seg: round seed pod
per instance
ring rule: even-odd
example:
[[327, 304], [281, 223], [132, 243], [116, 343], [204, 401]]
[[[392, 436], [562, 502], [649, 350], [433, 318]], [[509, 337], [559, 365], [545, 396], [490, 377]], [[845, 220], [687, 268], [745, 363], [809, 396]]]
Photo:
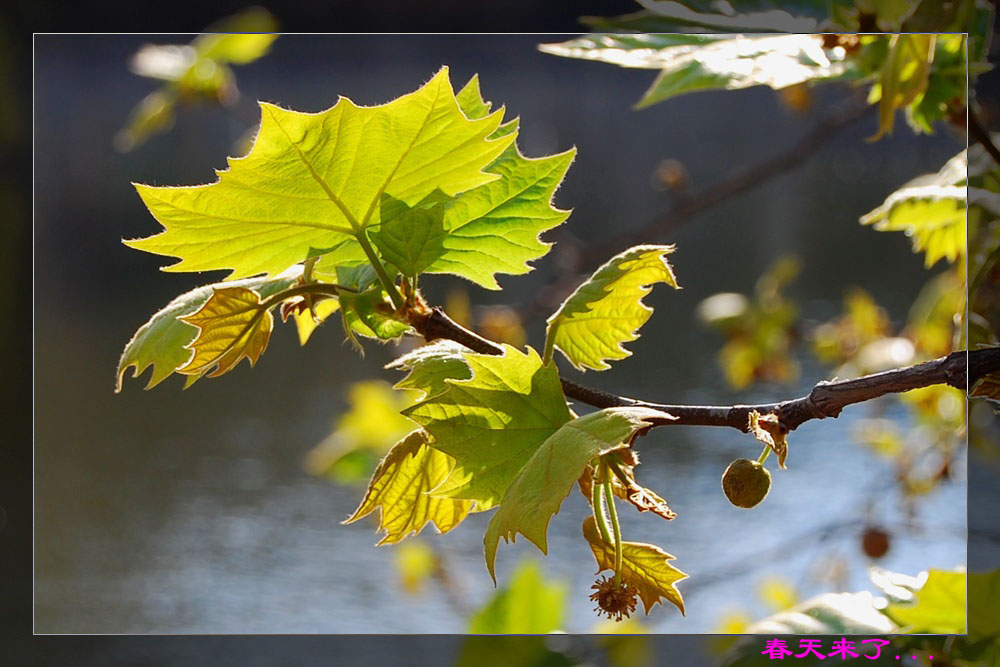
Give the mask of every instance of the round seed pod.
[[771, 474], [760, 462], [747, 459], [736, 459], [728, 466], [722, 478], [722, 488], [727, 498], [734, 506], [747, 509], [754, 507], [760, 503], [768, 494], [771, 484]]

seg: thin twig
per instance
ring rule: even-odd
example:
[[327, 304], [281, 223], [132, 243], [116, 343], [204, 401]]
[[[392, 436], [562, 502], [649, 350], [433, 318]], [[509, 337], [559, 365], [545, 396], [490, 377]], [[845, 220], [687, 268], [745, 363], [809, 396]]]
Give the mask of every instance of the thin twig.
[[[670, 210], [637, 229], [618, 236], [608, 241], [592, 245], [581, 253], [578, 263], [581, 267], [592, 267], [598, 265], [617, 252], [638, 243], [649, 243], [700, 213], [721, 203], [736, 195], [758, 186], [784, 173], [805, 161], [837, 134], [839, 130], [862, 116], [871, 108], [865, 99], [854, 97], [824, 117], [796, 142], [779, 153], [747, 166], [724, 179], [694, 194], [687, 196]], [[540, 291], [536, 297], [519, 309], [522, 319], [528, 320], [547, 312], [564, 298], [581, 280], [581, 276], [573, 271], [549, 287]]]
[[[986, 374], [1000, 371], [1000, 346], [971, 351], [961, 350], [940, 358], [906, 367], [846, 380], [821, 381], [805, 396], [780, 402], [750, 405], [714, 406], [661, 404], [617, 395], [561, 378], [562, 387], [567, 398], [598, 408], [623, 407], [643, 407], [666, 413], [663, 420], [654, 420], [654, 425], [681, 425], [726, 426], [748, 432], [749, 414], [754, 411], [762, 414], [775, 413], [784, 428], [790, 431], [810, 420], [837, 417], [844, 407], [890, 394], [938, 384], [946, 384], [964, 391]], [[462, 344], [476, 352], [492, 355], [503, 354], [502, 347], [455, 322], [441, 308], [435, 308], [413, 326], [428, 340], [448, 339]]]

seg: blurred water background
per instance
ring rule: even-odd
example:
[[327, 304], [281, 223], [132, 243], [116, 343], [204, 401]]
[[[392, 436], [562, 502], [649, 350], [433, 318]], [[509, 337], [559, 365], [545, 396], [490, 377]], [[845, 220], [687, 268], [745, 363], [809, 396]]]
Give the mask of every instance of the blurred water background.
[[[213, 108], [182, 111], [172, 131], [125, 155], [115, 151], [111, 141], [132, 108], [155, 84], [128, 73], [126, 60], [142, 43], [185, 41], [186, 37], [40, 35], [35, 43], [35, 632], [44, 633], [448, 633], [465, 631], [466, 621], [439, 587], [409, 596], [398, 585], [391, 546], [377, 549], [371, 521], [340, 525], [359, 502], [363, 488], [337, 485], [305, 473], [302, 458], [330, 429], [354, 380], [398, 377], [380, 367], [393, 358], [393, 348], [369, 344], [364, 360], [343, 343], [338, 326], [323, 327], [302, 351], [290, 326], [280, 326], [260, 363], [181, 392], [177, 378], [143, 393], [144, 377], [113, 394], [116, 359], [134, 330], [175, 295], [221, 276], [157, 272], [168, 260], [130, 250], [119, 242], [158, 231], [129, 182], [169, 185], [210, 182], [247, 128], [246, 121]], [[654, 73], [546, 56], [534, 47], [561, 36], [441, 36], [283, 36], [264, 59], [236, 70], [242, 95], [305, 111], [325, 110], [342, 94], [361, 104], [379, 104], [414, 89], [447, 63], [456, 89], [478, 72], [485, 97], [523, 119], [519, 145], [529, 157], [577, 146], [580, 152], [555, 202], [574, 211], [565, 228], [588, 247], [646, 223], [670, 207], [670, 196], [652, 186], [651, 175], [665, 157], [682, 161], [697, 188], [791, 143], [848, 90], [841, 87], [817, 88], [811, 112], [795, 113], [767, 88], [688, 95], [639, 112], [631, 109]], [[726, 404], [800, 396], [827, 371], [804, 358], [799, 382], [738, 393], [726, 388], [714, 358], [721, 340], [694, 321], [695, 305], [716, 291], [751, 291], [756, 278], [782, 253], [796, 253], [804, 271], [788, 291], [806, 318], [832, 318], [849, 286], [866, 288], [899, 325], [929, 275], [903, 235], [877, 233], [856, 221], [907, 179], [937, 169], [963, 146], [954, 134], [915, 137], [902, 124], [891, 138], [867, 144], [876, 122], [869, 116], [851, 125], [803, 166], [710, 210], [653, 242], [677, 243], [673, 262], [683, 290], [658, 289], [646, 300], [657, 309], [629, 358], [605, 373], [587, 373], [587, 384], [666, 402]], [[624, 511], [625, 538], [660, 544], [691, 577], [679, 586], [687, 601], [687, 616], [659, 607], [643, 622], [655, 632], [709, 632], [729, 608], [764, 615], [757, 588], [768, 576], [781, 575], [803, 596], [831, 589], [827, 569], [845, 563], [848, 590], [870, 589], [857, 527], [836, 528], [872, 512], [890, 527], [904, 522], [890, 466], [850, 438], [851, 424], [868, 410], [856, 405], [836, 420], [808, 423], [794, 433], [788, 471], [775, 471], [771, 496], [752, 513], [730, 507], [718, 485], [729, 460], [758, 453], [756, 442], [730, 429], [661, 428], [642, 440], [639, 479], [662, 493], [679, 515], [672, 523]], [[913, 529], [894, 531], [891, 551], [879, 565], [906, 573], [965, 564], [965, 476], [961, 472], [919, 504]], [[597, 623], [588, 599], [595, 563], [579, 532], [586, 502], [574, 492], [551, 524], [548, 558], [523, 541], [501, 547], [497, 571], [502, 583], [522, 557], [538, 558], [548, 576], [568, 582], [570, 607], [566, 630], [585, 633]], [[449, 535], [431, 539], [470, 608], [482, 603], [494, 591], [482, 559], [482, 537], [489, 516], [478, 513]], [[468, 287], [473, 304], [523, 303], [559, 275], [551, 257], [528, 276], [501, 278], [501, 294]], [[460, 280], [433, 276], [425, 288], [437, 302]], [[531, 344], [541, 345], [544, 323], [541, 318], [527, 325]], [[905, 426], [906, 412], [889, 412]]]

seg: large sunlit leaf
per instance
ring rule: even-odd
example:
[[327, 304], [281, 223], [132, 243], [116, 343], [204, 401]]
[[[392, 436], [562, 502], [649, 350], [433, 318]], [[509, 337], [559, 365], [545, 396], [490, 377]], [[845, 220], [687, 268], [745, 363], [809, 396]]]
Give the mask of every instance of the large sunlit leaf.
[[927, 579], [922, 588], [916, 592], [916, 602], [909, 604], [890, 604], [885, 610], [885, 614], [901, 627], [901, 631], [907, 633], [966, 634], [966, 573], [959, 571], [932, 570], [928, 571]]
[[365, 257], [357, 238], [380, 221], [383, 194], [412, 206], [436, 190], [450, 197], [501, 178], [483, 171], [513, 142], [515, 134], [488, 140], [503, 119], [500, 112], [472, 121], [460, 110], [449, 80], [447, 68], [443, 68], [422, 88], [381, 106], [362, 107], [343, 97], [331, 108], [321, 113], [300, 113], [261, 102], [262, 125], [249, 155], [231, 159], [214, 184], [187, 187], [158, 187], [136, 184], [139, 195], [165, 230], [157, 235], [126, 244], [146, 251], [181, 258], [166, 271], [231, 270], [230, 279], [264, 273], [275, 274], [307, 258], [337, 250], [340, 259]]
[[504, 344], [504, 355], [496, 356], [468, 353], [463, 355], [473, 376], [468, 380], [446, 379], [447, 389], [406, 410], [405, 414], [426, 429], [433, 438], [432, 445], [456, 459], [455, 471], [434, 491], [437, 495], [477, 501], [478, 509], [486, 509], [499, 503], [510, 485], [537, 449], [572, 416], [566, 404], [557, 370], [553, 364], [544, 366], [536, 351], [530, 348], [524, 353]]
[[487, 567], [496, 582], [494, 566], [499, 539], [513, 541], [518, 531], [538, 547], [543, 553], [547, 553], [547, 526], [592, 458], [629, 445], [635, 433], [651, 424], [648, 420], [664, 417], [664, 413], [648, 409], [623, 407], [604, 409], [572, 420], [564, 424], [539, 447], [507, 490], [487, 529], [484, 542]]
[[545, 634], [561, 630], [565, 614], [567, 587], [561, 582], [549, 582], [535, 561], [527, 560], [522, 562], [514, 573], [509, 586], [497, 591], [485, 605], [474, 613], [470, 619], [468, 631], [472, 634]]
[[433, 522], [439, 533], [446, 533], [459, 524], [468, 514], [473, 502], [432, 496], [427, 493], [447, 477], [454, 463], [451, 457], [438, 450], [428, 446], [426, 433], [420, 429], [407, 436], [393, 447], [377, 467], [361, 504], [344, 523], [354, 522], [380, 508], [379, 532], [385, 533], [378, 545], [395, 543], [412, 534], [416, 535], [429, 523]]
[[914, 251], [925, 253], [925, 266], [929, 268], [942, 258], [952, 263], [966, 254], [966, 242], [967, 189], [965, 185], [967, 165], [966, 151], [963, 151], [945, 164], [939, 172], [916, 177], [888, 196], [879, 207], [860, 218], [861, 224], [871, 225], [878, 231], [901, 231], [911, 237]]
[[845, 59], [842, 51], [824, 49], [822, 39], [816, 35], [745, 36], [687, 36], [655, 35], [589, 35], [558, 44], [544, 44], [539, 47], [542, 51], [560, 56], [602, 61], [625, 67], [660, 69], [660, 74], [636, 106], [642, 108], [684, 93], [715, 89], [738, 89], [761, 85], [777, 89], [812, 81], [827, 80], [857, 76]]
[[[622, 580], [636, 587], [647, 616], [653, 605], [667, 601], [673, 604], [684, 614], [684, 602], [680, 592], [676, 589], [676, 584], [688, 576], [668, 562], [675, 558], [655, 545], [625, 541], [623, 545]], [[615, 552], [614, 545], [603, 541], [593, 516], [588, 516], [583, 523], [583, 533], [590, 546], [598, 565], [598, 572], [615, 569]]]
[[198, 327], [198, 335], [188, 346], [193, 352], [187, 363], [177, 368], [177, 372], [188, 375], [216, 377], [231, 371], [245, 357], [253, 367], [267, 346], [274, 323], [273, 317], [258, 293], [248, 287], [217, 287], [210, 298], [196, 312], [178, 318], [184, 322]]
[[177, 319], [193, 313], [203, 306], [217, 289], [231, 287], [240, 287], [254, 290], [265, 298], [293, 285], [301, 275], [301, 267], [295, 267], [272, 279], [256, 278], [226, 283], [219, 283], [202, 286], [179, 296], [152, 316], [148, 322], [138, 329], [123, 351], [116, 374], [116, 392], [121, 391], [123, 377], [130, 366], [134, 368], [133, 377], [137, 377], [152, 365], [153, 370], [146, 389], [152, 388], [168, 377], [179, 367], [187, 363], [191, 357], [191, 351], [188, 346], [197, 336], [198, 328]]
[[611, 367], [606, 361], [623, 359], [631, 354], [622, 344], [638, 338], [638, 330], [650, 317], [653, 309], [642, 303], [642, 298], [649, 293], [653, 284], [662, 282], [677, 288], [677, 281], [665, 256], [674, 251], [674, 246], [662, 245], [634, 246], [614, 257], [596, 271], [589, 280], [576, 289], [548, 320], [546, 349], [558, 349], [579, 369], [605, 370]]

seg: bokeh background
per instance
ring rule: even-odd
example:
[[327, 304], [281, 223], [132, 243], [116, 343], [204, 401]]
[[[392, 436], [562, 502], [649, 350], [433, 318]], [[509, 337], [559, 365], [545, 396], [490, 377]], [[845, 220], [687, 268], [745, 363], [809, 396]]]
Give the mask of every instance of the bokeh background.
[[[652, 74], [547, 56], [535, 45], [561, 36], [282, 36], [264, 59], [236, 70], [244, 102], [232, 113], [209, 107], [182, 110], [172, 130], [123, 155], [112, 142], [134, 104], [156, 86], [128, 72], [128, 57], [143, 44], [183, 41], [175, 36], [37, 36], [35, 44], [35, 631], [42, 633], [448, 633], [466, 630], [467, 615], [494, 592], [481, 555], [487, 515], [474, 515], [446, 537], [421, 536], [449, 567], [451, 589], [432, 583], [415, 595], [401, 587], [393, 547], [376, 548], [372, 522], [340, 526], [360, 500], [363, 489], [307, 474], [303, 462], [343, 410], [353, 381], [399, 377], [383, 369], [395, 349], [369, 343], [364, 360], [343, 342], [338, 326], [324, 326], [303, 350], [290, 326], [280, 327], [260, 363], [182, 391], [176, 378], [144, 393], [144, 377], [113, 394], [116, 359], [134, 330], [177, 294], [222, 276], [158, 273], [167, 260], [128, 249], [119, 242], [158, 231], [129, 182], [169, 185], [210, 182], [254, 122], [256, 98], [304, 111], [322, 111], [344, 94], [360, 104], [379, 104], [414, 89], [447, 63], [456, 89], [478, 72], [484, 95], [523, 120], [519, 144], [528, 156], [580, 149], [555, 203], [575, 210], [563, 229], [547, 237], [580, 249], [604, 246], [669, 209], [673, 201], [652, 176], [666, 158], [682, 162], [692, 186], [703, 186], [792, 142], [851, 91], [835, 86], [816, 88], [810, 109], [796, 110], [767, 88], [690, 95], [641, 111], [631, 110]], [[664, 495], [680, 516], [671, 523], [625, 511], [625, 537], [662, 545], [692, 577], [680, 584], [688, 616], [658, 606], [642, 623], [653, 632], [710, 632], [732, 611], [762, 616], [775, 583], [802, 598], [821, 591], [870, 589], [859, 533], [867, 516], [892, 529], [892, 546], [879, 565], [911, 575], [930, 567], [950, 568], [965, 563], [965, 482], [962, 469], [905, 517], [890, 465], [851, 438], [852, 424], [867, 412], [859, 405], [832, 421], [808, 423], [794, 433], [788, 471], [775, 471], [771, 496], [751, 513], [728, 505], [718, 481], [730, 459], [759, 453], [757, 442], [732, 430], [689, 427], [659, 429], [643, 440], [639, 479]], [[657, 289], [646, 301], [657, 309], [629, 359], [584, 381], [620, 393], [669, 402], [724, 404], [782, 399], [802, 394], [828, 371], [804, 357], [798, 381], [737, 392], [727, 387], [714, 357], [722, 340], [696, 322], [695, 309], [704, 298], [719, 291], [750, 292], [759, 275], [786, 252], [799, 256], [803, 272], [787, 291], [807, 320], [835, 317], [850, 286], [864, 287], [899, 325], [929, 274], [902, 235], [876, 233], [856, 221], [908, 178], [939, 169], [965, 142], [943, 128], [934, 136], [915, 137], [904, 127], [875, 144], [864, 141], [877, 128], [871, 114], [846, 128], [801, 166], [647, 241], [678, 244], [672, 261], [684, 290]], [[565, 582], [570, 608], [565, 630], [586, 633], [598, 624], [588, 599], [594, 560], [579, 534], [586, 503], [574, 492], [551, 524], [548, 558], [523, 541], [501, 548], [497, 570], [502, 584], [523, 558], [535, 558], [549, 578]], [[560, 255], [552, 254], [527, 276], [502, 278], [503, 293], [490, 293], [443, 276], [426, 280], [427, 295], [439, 302], [464, 287], [473, 306], [524, 304], [561, 276]], [[530, 344], [541, 345], [545, 317], [525, 323]], [[905, 427], [908, 413], [891, 407], [887, 415]]]

